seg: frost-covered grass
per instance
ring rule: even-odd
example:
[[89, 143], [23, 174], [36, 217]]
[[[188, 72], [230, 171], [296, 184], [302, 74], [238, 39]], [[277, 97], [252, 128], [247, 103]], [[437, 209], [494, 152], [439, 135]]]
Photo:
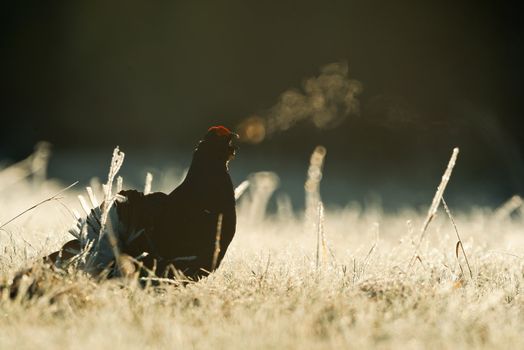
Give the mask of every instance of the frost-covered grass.
[[[524, 220], [520, 217], [496, 216], [489, 208], [454, 214], [474, 275], [470, 278], [461, 255], [460, 261], [466, 273], [462, 277], [455, 253], [457, 239], [449, 219], [441, 208], [428, 230], [414, 265], [409, 267], [425, 216], [423, 212], [404, 210], [395, 214], [385, 214], [378, 208], [362, 209], [355, 205], [339, 210], [326, 210], [323, 231], [326, 245], [320, 244], [317, 257], [317, 218], [307, 220], [298, 214], [291, 218], [284, 209], [280, 215], [263, 219], [254, 214], [247, 195], [244, 203], [240, 203], [237, 234], [220, 269], [206, 279], [181, 287], [162, 285], [158, 287], [141, 288], [132, 280], [112, 280], [97, 282], [79, 272], [57, 273], [45, 269], [38, 272], [44, 294], [37, 298], [11, 300], [4, 294], [0, 301], [0, 349], [68, 348], [75, 349], [166, 349], [347, 348], [436, 348], [524, 348], [524, 297], [521, 293], [524, 276]], [[66, 207], [79, 209], [76, 200], [79, 188], [64, 193], [63, 204], [51, 200], [0, 230], [0, 278], [7, 281], [21, 267], [30, 265], [36, 258], [52, 251], [68, 238], [66, 233], [73, 220]], [[48, 181], [36, 187], [23, 179], [0, 193], [0, 221], [4, 221], [67, 185]]]

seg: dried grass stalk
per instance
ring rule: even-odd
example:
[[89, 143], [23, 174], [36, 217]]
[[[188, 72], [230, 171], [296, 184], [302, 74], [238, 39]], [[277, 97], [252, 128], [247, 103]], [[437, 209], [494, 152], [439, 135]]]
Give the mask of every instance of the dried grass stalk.
[[324, 207], [321, 201], [318, 204], [318, 212], [317, 233], [316, 256], [316, 265], [317, 271], [325, 261], [325, 257], [327, 254], [327, 246], [325, 238], [324, 229]]
[[59, 199], [59, 196], [63, 193], [71, 188], [77, 184], [78, 184], [78, 180], [76, 182], [59, 191], [53, 195], [39, 202], [25, 210], [21, 212], [12, 218], [0, 225], [0, 229], [1, 229], [13, 221], [30, 211], [45, 203], [50, 201]]
[[144, 195], [150, 194], [151, 193], [153, 176], [150, 172], [147, 172], [145, 180], [144, 193]]
[[446, 187], [448, 183], [452, 173], [452, 171], [456, 163], [456, 160], [459, 152], [459, 148], [454, 148], [450, 159], [447, 167], [443, 175], [434, 197], [431, 205], [429, 209], [426, 217], [421, 229], [421, 234], [419, 244], [419, 246], [425, 235], [430, 222], [433, 220], [437, 211], [439, 205], [441, 201]]
[[[124, 153], [120, 151], [118, 146], [114, 149], [108, 176], [107, 182], [104, 186], [104, 199], [100, 209], [102, 210], [100, 236], [105, 233], [107, 236], [110, 243], [118, 270], [121, 271], [120, 260], [120, 254], [117, 237], [115, 235], [114, 227], [107, 227], [108, 225], [107, 219], [110, 209], [117, 197], [112, 195], [112, 189], [115, 176], [120, 169], [123, 163], [125, 157]], [[108, 226], [112, 226], [110, 222]]]
[[120, 176], [118, 176], [117, 179], [116, 192], [118, 193], [122, 191], [123, 185], [123, 178]]
[[0, 170], [0, 189], [8, 188], [10, 186], [20, 181], [25, 178], [32, 176], [33, 182], [39, 185], [45, 181], [47, 174], [47, 168], [51, 153], [51, 144], [45, 141], [36, 143], [34, 151], [30, 156], [21, 161], [11, 165], [6, 168]]
[[250, 184], [249, 180], [244, 180], [240, 185], [235, 188], [234, 193], [235, 200], [238, 200], [247, 189], [250, 185]]
[[249, 175], [250, 195], [250, 201], [248, 209], [248, 221], [253, 224], [257, 224], [263, 221], [266, 217], [266, 210], [270, 199], [279, 184], [279, 178], [274, 172], [257, 172]]
[[515, 211], [521, 207], [522, 207], [523, 203], [523, 199], [518, 195], [514, 195], [496, 210], [494, 215], [496, 220], [502, 220], [508, 218]]
[[473, 278], [473, 276], [471, 268], [464, 248], [457, 226], [449, 208], [443, 197], [442, 198], [442, 203], [448, 216], [450, 219], [455, 231], [458, 240], [455, 251], [458, 263], [463, 274], [463, 270], [459, 260], [458, 251], [459, 245], [465, 259], [465, 261], [469, 271], [470, 277]]
[[433, 198], [432, 203], [429, 209], [425, 219], [422, 225], [419, 240], [416, 246], [414, 255], [412, 259], [410, 260], [409, 267], [413, 266], [415, 260], [418, 255], [419, 249], [427, 231], [428, 226], [435, 216], [439, 205], [442, 199], [443, 195], [452, 173], [454, 167], [456, 163], [457, 157], [459, 152], [459, 148], [454, 148], [446, 169], [442, 177], [441, 181]]
[[211, 271], [213, 271], [216, 269], [218, 261], [218, 257], [220, 253], [221, 249], [220, 243], [221, 239], [222, 227], [223, 214], [221, 212], [218, 216], [217, 223], [216, 235], [215, 240], [215, 247], [214, 251], [213, 256]]
[[307, 174], [307, 179], [305, 183], [306, 209], [305, 207], [306, 221], [314, 227], [314, 221], [315, 215], [318, 209], [318, 205], [321, 200], [319, 187], [322, 177], [322, 172], [325, 158], [327, 151], [324, 146], [317, 146], [313, 152], [310, 159], [310, 163]]

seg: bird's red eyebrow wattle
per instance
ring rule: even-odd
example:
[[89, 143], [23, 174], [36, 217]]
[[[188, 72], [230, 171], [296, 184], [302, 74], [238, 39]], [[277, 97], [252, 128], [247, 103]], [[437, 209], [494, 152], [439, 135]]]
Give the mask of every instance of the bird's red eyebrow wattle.
[[208, 133], [209, 131], [213, 131], [216, 135], [221, 136], [226, 136], [231, 134], [231, 131], [227, 128], [223, 126], [213, 126], [208, 129]]

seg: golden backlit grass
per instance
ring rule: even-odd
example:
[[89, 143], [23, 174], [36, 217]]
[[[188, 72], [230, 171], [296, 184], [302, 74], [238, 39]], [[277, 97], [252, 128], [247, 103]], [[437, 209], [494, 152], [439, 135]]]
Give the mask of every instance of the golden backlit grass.
[[[395, 214], [385, 214], [378, 208], [361, 208], [356, 204], [343, 209], [326, 209], [321, 233], [327, 249], [318, 249], [318, 225], [309, 226], [304, 218], [279, 216], [262, 219], [249, 215], [249, 203], [242, 206], [237, 234], [220, 269], [204, 280], [182, 287], [164, 286], [140, 288], [134, 280], [113, 280], [98, 282], [78, 271], [63, 272], [39, 271], [42, 295], [31, 299], [22, 297], [11, 301], [5, 294], [0, 300], [0, 349], [58, 348], [63, 349], [247, 349], [400, 348], [405, 349], [524, 348], [524, 297], [521, 293], [524, 283], [524, 220], [519, 216], [511, 218], [483, 208], [453, 215], [474, 275], [462, 275], [455, 252], [457, 238], [453, 227], [442, 207], [427, 230], [426, 237], [418, 249], [418, 258], [413, 266], [408, 267], [417, 246], [426, 211], [402, 210]], [[0, 279], [8, 281], [17, 270], [58, 247], [67, 237], [66, 233], [73, 220], [66, 207], [79, 208], [75, 201], [78, 189], [67, 192], [61, 202], [51, 201], [11, 223], [0, 232]], [[63, 186], [49, 181], [36, 189], [28, 182], [21, 181], [2, 193], [0, 199], [0, 220], [4, 221], [59, 190]]]

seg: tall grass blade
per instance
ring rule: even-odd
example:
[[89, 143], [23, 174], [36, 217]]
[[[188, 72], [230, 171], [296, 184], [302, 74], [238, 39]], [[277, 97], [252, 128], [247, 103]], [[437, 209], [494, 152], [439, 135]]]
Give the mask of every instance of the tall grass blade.
[[0, 225], [0, 229], [1, 229], [26, 213], [32, 210], [45, 203], [56, 199], [63, 193], [71, 188], [77, 184], [78, 184], [78, 181], [74, 182], [74, 183], [59, 191], [53, 195], [45, 199], [26, 209], [12, 218]]
[[[457, 258], [458, 260], [458, 247], [460, 246], [462, 252], [465, 259], [466, 264], [468, 268], [470, 276], [473, 280], [473, 274], [466, 254], [457, 226], [449, 208], [446, 202], [442, 196], [441, 200], [447, 214], [450, 219], [455, 231], [458, 240], [456, 248], [456, 252]], [[460, 260], [459, 262], [459, 267], [460, 265]], [[461, 269], [462, 271], [462, 266]]]
[[215, 246], [213, 255], [212, 266], [211, 271], [213, 271], [217, 268], [218, 258], [221, 250], [220, 241], [221, 241], [222, 227], [223, 214], [221, 212], [218, 216], [215, 240]]

